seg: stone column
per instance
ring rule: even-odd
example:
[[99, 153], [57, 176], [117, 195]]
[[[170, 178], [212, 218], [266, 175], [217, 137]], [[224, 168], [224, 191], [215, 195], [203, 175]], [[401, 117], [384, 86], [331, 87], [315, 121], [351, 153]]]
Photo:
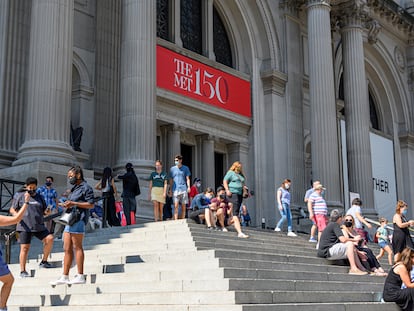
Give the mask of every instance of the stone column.
[[32, 2], [32, 9], [29, 56], [29, 65], [27, 99], [27, 106], [25, 112], [25, 131], [24, 142], [20, 148], [18, 158], [13, 165], [17, 165], [38, 161], [49, 162], [59, 164], [72, 164], [74, 160], [72, 149], [69, 144], [70, 126], [71, 81], [73, 49], [73, 24], [74, 0], [63, 1], [59, 0], [37, 0]]
[[346, 135], [349, 190], [360, 194], [365, 209], [370, 210], [375, 213], [374, 206], [372, 179], [372, 170], [371, 153], [369, 132], [370, 128], [370, 121], [368, 91], [365, 70], [362, 30], [362, 21], [365, 17], [364, 7], [355, 8], [350, 1], [350, 7], [338, 12], [341, 17], [341, 27], [343, 59], [344, 97], [345, 116], [346, 122]]
[[339, 142], [337, 129], [336, 106], [334, 88], [334, 75], [332, 55], [330, 18], [330, 0], [307, 0], [308, 26], [309, 64], [309, 73], [311, 116], [312, 167], [313, 179], [321, 180], [323, 184], [327, 187], [326, 198], [330, 206], [342, 206], [339, 157]]
[[172, 18], [170, 26], [171, 32], [170, 36], [175, 44], [180, 47], [184, 46], [183, 45], [181, 38], [181, 17], [180, 0], [171, 0], [170, 5], [171, 10], [172, 12], [171, 16]]
[[202, 44], [203, 48], [203, 55], [204, 55], [210, 59], [215, 60], [214, 48], [213, 39], [213, 0], [202, 1], [202, 6], [203, 12], [202, 14], [204, 18], [202, 21], [202, 24], [203, 34], [205, 34], [202, 39], [203, 40]]
[[118, 168], [122, 167], [128, 162], [133, 163], [138, 173], [145, 176], [149, 175], [153, 168], [155, 157], [156, 132], [155, 107], [156, 98], [155, 93], [156, 87], [155, 82], [156, 76], [156, 31], [155, 27], [156, 13], [156, 1], [138, 0], [123, 0], [122, 5], [122, 28], [121, 51], [120, 105], [118, 157]]
[[202, 177], [203, 190], [207, 186], [211, 186], [215, 184], [215, 173], [214, 166], [215, 168], [214, 147], [214, 139], [208, 135], [203, 137], [202, 144], [202, 159], [201, 163], [202, 171], [201, 179]]
[[168, 132], [167, 137], [168, 142], [167, 143], [167, 154], [166, 165], [164, 168], [168, 173], [170, 168], [170, 167], [174, 165], [174, 158], [177, 154], [181, 154], [181, 133], [178, 127], [172, 126], [171, 127]]
[[[8, 28], [9, 4], [9, 0], [0, 1], [0, 121], [3, 127], [6, 122], [7, 117], [5, 112], [6, 108], [5, 90], [6, 84], [6, 68]], [[0, 150], [7, 149], [6, 142], [5, 144], [7, 132], [5, 128], [2, 128], [0, 138]], [[7, 157], [1, 154], [0, 159], [0, 167], [8, 165]]]

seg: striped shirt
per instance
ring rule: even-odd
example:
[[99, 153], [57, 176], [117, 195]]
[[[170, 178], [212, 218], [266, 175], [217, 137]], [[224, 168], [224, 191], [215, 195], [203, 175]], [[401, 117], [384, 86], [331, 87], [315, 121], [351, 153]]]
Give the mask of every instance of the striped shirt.
[[328, 213], [328, 209], [325, 201], [322, 195], [315, 191], [310, 195], [309, 200], [312, 204], [313, 211], [315, 215], [327, 215]]

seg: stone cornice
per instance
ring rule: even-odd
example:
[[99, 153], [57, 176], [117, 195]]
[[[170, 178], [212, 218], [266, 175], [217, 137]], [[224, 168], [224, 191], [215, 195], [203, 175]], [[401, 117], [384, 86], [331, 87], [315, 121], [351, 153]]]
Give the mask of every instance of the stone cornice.
[[270, 71], [264, 72], [261, 75], [261, 77], [263, 82], [264, 94], [268, 94], [272, 93], [277, 95], [284, 96], [287, 80], [287, 75], [281, 72], [274, 70]]
[[388, 21], [394, 26], [399, 29], [409, 34], [414, 33], [414, 17], [401, 7], [392, 0], [366, 0], [371, 10], [381, 17]]

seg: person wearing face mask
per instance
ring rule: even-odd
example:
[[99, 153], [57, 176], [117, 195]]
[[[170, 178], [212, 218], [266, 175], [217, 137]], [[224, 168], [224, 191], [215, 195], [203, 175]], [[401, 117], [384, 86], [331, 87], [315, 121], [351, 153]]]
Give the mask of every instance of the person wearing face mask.
[[393, 223], [394, 231], [392, 240], [392, 244], [394, 255], [394, 261], [397, 262], [400, 260], [400, 255], [406, 246], [407, 247], [414, 248], [412, 240], [410, 236], [409, 227], [414, 226], [414, 220], [407, 220], [406, 216], [408, 209], [408, 205], [403, 200], [398, 200], [396, 207], [396, 212], [393, 217]]
[[[175, 165], [170, 168], [169, 179], [170, 177], [170, 190], [169, 194], [173, 197], [174, 207], [174, 220], [180, 219], [184, 219], [186, 214], [186, 206], [189, 201], [188, 199], [188, 195], [190, 191], [190, 178], [191, 174], [190, 170], [187, 166], [182, 164], [183, 159], [182, 155], [176, 155], [174, 159], [174, 163]], [[179, 216], [179, 206], [181, 202], [181, 213]]]
[[352, 216], [355, 220], [354, 226], [355, 230], [364, 240], [368, 241], [367, 234], [367, 232], [363, 229], [363, 225], [364, 225], [371, 230], [372, 226], [362, 215], [361, 212], [362, 201], [358, 198], [356, 198], [352, 200], [352, 204], [351, 208], [347, 210], [346, 215], [352, 215]]
[[201, 179], [196, 177], [197, 178], [194, 178], [192, 186], [190, 187], [189, 198], [189, 205], [191, 206], [192, 201], [197, 194], [199, 194], [199, 190], [201, 186]]
[[297, 236], [292, 230], [292, 216], [290, 206], [291, 196], [289, 191], [291, 184], [291, 179], [285, 179], [282, 183], [280, 187], [278, 188], [276, 197], [277, 199], [278, 207], [281, 217], [281, 218], [277, 224], [275, 231], [281, 231], [281, 227], [282, 227], [284, 222], [287, 220], [288, 227], [288, 231], [287, 235], [293, 237]]
[[378, 276], [385, 276], [387, 275], [382, 268], [376, 257], [370, 248], [366, 245], [365, 241], [361, 235], [355, 229], [354, 225], [355, 221], [352, 215], [346, 215], [344, 218], [344, 222], [342, 227], [341, 227], [343, 234], [346, 238], [355, 239], [359, 238], [358, 242], [354, 243], [357, 250], [362, 263], [371, 274]]
[[223, 187], [219, 186], [217, 190], [217, 196], [211, 200], [211, 209], [215, 211], [218, 221], [221, 227], [221, 231], [226, 232], [228, 231], [225, 226], [233, 225], [237, 233], [238, 238], [249, 238], [249, 236], [241, 231], [241, 227], [239, 218], [233, 214], [234, 206], [233, 208], [233, 203], [229, 201]]
[[[45, 226], [43, 218], [48, 214], [46, 202], [40, 194], [36, 192], [38, 180], [33, 177], [28, 177], [25, 182], [24, 191], [20, 192], [13, 201], [10, 211], [11, 215], [16, 215], [18, 211], [22, 208], [24, 204], [28, 204], [29, 206], [21, 221], [16, 225], [16, 230], [19, 234], [20, 252], [19, 260], [21, 273], [20, 274], [21, 278], [31, 277], [26, 270], [26, 264], [31, 242], [33, 236], [37, 238], [43, 242], [43, 256], [39, 266], [43, 268], [51, 268], [53, 267], [47, 260], [53, 246], [53, 236]], [[25, 195], [27, 192], [29, 196]]]
[[[82, 284], [86, 283], [86, 278], [83, 273], [84, 261], [83, 240], [85, 232], [85, 227], [88, 222], [90, 211], [94, 206], [94, 195], [92, 187], [84, 180], [83, 169], [79, 166], [75, 166], [70, 168], [67, 175], [68, 182], [73, 186], [67, 200], [62, 204], [67, 211], [71, 211], [75, 207], [78, 211], [78, 216], [74, 225], [65, 225], [63, 240], [64, 250], [63, 269], [63, 273], [61, 277], [55, 281], [50, 282], [51, 285], [67, 284]], [[78, 274], [71, 280], [69, 280], [69, 273], [74, 255], [76, 258], [76, 262]]]
[[[58, 195], [56, 191], [52, 186], [54, 180], [52, 176], [47, 176], [45, 179], [45, 184], [37, 189], [37, 194], [38, 192], [42, 196], [46, 203], [48, 211], [52, 214], [54, 214], [58, 213]], [[53, 220], [48, 220], [50, 221], [45, 222], [45, 224], [47, 228], [50, 232], [54, 232], [53, 224], [54, 224]]]
[[208, 228], [211, 228], [213, 223], [215, 227], [214, 217], [210, 209], [211, 201], [214, 196], [214, 191], [211, 187], [207, 187], [204, 192], [196, 195], [192, 201], [190, 206], [191, 211], [189, 215], [189, 218], [194, 220], [196, 223], [200, 223], [204, 219]]
[[155, 171], [151, 173], [149, 179], [150, 179], [149, 184], [149, 195], [148, 193], [149, 199], [153, 202], [154, 210], [154, 221], [163, 221], [163, 207], [166, 201], [168, 182], [168, 174], [163, 170], [162, 161], [158, 159], [155, 163]]

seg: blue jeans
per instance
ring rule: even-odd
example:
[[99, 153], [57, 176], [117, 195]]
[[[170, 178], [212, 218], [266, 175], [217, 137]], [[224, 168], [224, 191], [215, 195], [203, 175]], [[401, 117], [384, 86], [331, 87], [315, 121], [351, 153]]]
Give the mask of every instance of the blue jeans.
[[280, 215], [281, 213], [281, 218], [277, 224], [277, 228], [280, 228], [281, 230], [281, 227], [286, 220], [287, 220], [288, 224], [288, 231], [292, 231], [292, 216], [291, 212], [290, 207], [287, 203], [282, 203], [282, 210], [279, 209]]

